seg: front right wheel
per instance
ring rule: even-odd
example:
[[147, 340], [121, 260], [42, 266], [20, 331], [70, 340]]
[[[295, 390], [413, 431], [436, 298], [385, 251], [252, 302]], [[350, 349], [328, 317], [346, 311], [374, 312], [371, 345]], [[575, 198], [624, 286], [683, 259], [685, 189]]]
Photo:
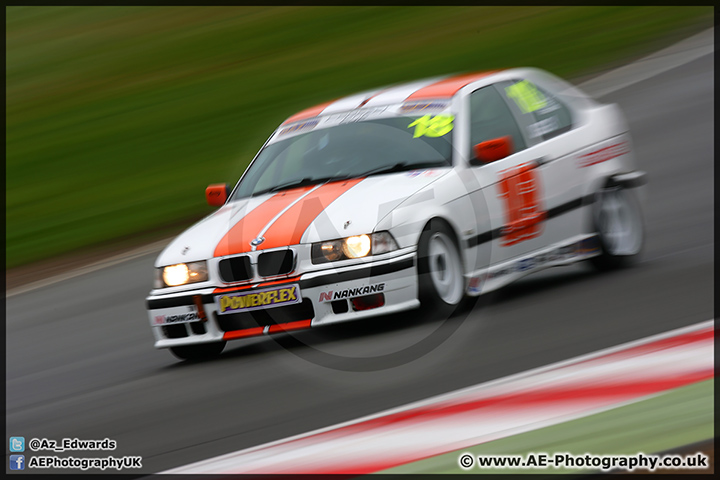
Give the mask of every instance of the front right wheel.
[[452, 232], [445, 224], [434, 220], [421, 235], [418, 247], [418, 266], [419, 294], [422, 309], [435, 313], [448, 313], [459, 305], [464, 296], [464, 281], [462, 264]]

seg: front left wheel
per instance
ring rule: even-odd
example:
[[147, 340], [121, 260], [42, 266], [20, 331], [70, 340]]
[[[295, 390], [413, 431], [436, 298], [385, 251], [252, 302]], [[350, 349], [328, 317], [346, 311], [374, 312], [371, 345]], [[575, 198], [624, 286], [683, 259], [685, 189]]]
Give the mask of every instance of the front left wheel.
[[445, 224], [434, 220], [421, 235], [418, 247], [418, 270], [420, 299], [422, 308], [437, 313], [446, 313], [459, 305], [464, 296], [464, 280], [462, 264], [458, 249], [451, 230]]
[[220, 355], [226, 344], [225, 341], [211, 343], [179, 346], [170, 348], [171, 353], [178, 358], [182, 360], [195, 361], [200, 361], [214, 358]]

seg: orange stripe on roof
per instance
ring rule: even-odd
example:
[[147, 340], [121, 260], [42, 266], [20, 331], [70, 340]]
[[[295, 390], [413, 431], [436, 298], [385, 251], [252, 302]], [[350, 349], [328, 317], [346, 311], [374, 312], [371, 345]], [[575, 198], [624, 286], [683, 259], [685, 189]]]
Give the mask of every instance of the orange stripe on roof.
[[306, 109], [297, 113], [293, 115], [283, 122], [283, 125], [289, 123], [299, 120], [310, 118], [317, 116], [326, 108], [337, 100], [333, 100], [328, 102]]
[[436, 98], [451, 97], [461, 88], [473, 82], [491, 74], [496, 73], [496, 71], [490, 71], [486, 72], [478, 72], [456, 76], [444, 79], [425, 87], [419, 89], [404, 100], [409, 100], [425, 98]]
[[273, 218], [294, 201], [314, 186], [308, 186], [281, 192], [273, 196], [248, 213], [233, 226], [218, 243], [214, 252], [214, 256], [218, 257], [251, 251], [251, 247], [250, 243]]
[[258, 250], [299, 244], [304, 233], [309, 226], [321, 212], [341, 195], [365, 178], [360, 178], [324, 184], [291, 207], [276, 221], [270, 227], [263, 235], [266, 239], [258, 248]]

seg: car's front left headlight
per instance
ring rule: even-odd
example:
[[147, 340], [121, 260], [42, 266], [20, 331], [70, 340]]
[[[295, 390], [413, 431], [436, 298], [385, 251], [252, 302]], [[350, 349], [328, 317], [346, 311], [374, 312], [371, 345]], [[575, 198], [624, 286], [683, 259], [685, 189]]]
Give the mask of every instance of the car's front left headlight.
[[347, 237], [340, 239], [314, 243], [311, 248], [312, 263], [317, 264], [365, 257], [370, 254], [375, 255], [390, 252], [398, 249], [397, 243], [388, 231], [374, 233], [369, 235], [365, 234]]
[[207, 265], [206, 261], [196, 261], [198, 262], [183, 263], [167, 266], [156, 269], [155, 288], [179, 286], [191, 283], [206, 281], [208, 277]]

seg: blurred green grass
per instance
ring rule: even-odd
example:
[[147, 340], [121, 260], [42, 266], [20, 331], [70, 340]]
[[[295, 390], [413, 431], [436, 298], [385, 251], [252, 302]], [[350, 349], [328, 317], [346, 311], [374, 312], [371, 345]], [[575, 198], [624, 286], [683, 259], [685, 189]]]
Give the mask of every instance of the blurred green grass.
[[164, 227], [190, 221], [212, 211], [204, 203], [204, 186], [216, 182], [234, 183], [272, 130], [288, 116], [308, 106], [369, 88], [441, 74], [516, 66], [537, 66], [569, 78], [596, 73], [606, 66], [647, 53], [669, 41], [713, 25], [713, 7], [6, 7], [6, 255], [8, 268], [120, 239], [132, 242], [162, 233]]

